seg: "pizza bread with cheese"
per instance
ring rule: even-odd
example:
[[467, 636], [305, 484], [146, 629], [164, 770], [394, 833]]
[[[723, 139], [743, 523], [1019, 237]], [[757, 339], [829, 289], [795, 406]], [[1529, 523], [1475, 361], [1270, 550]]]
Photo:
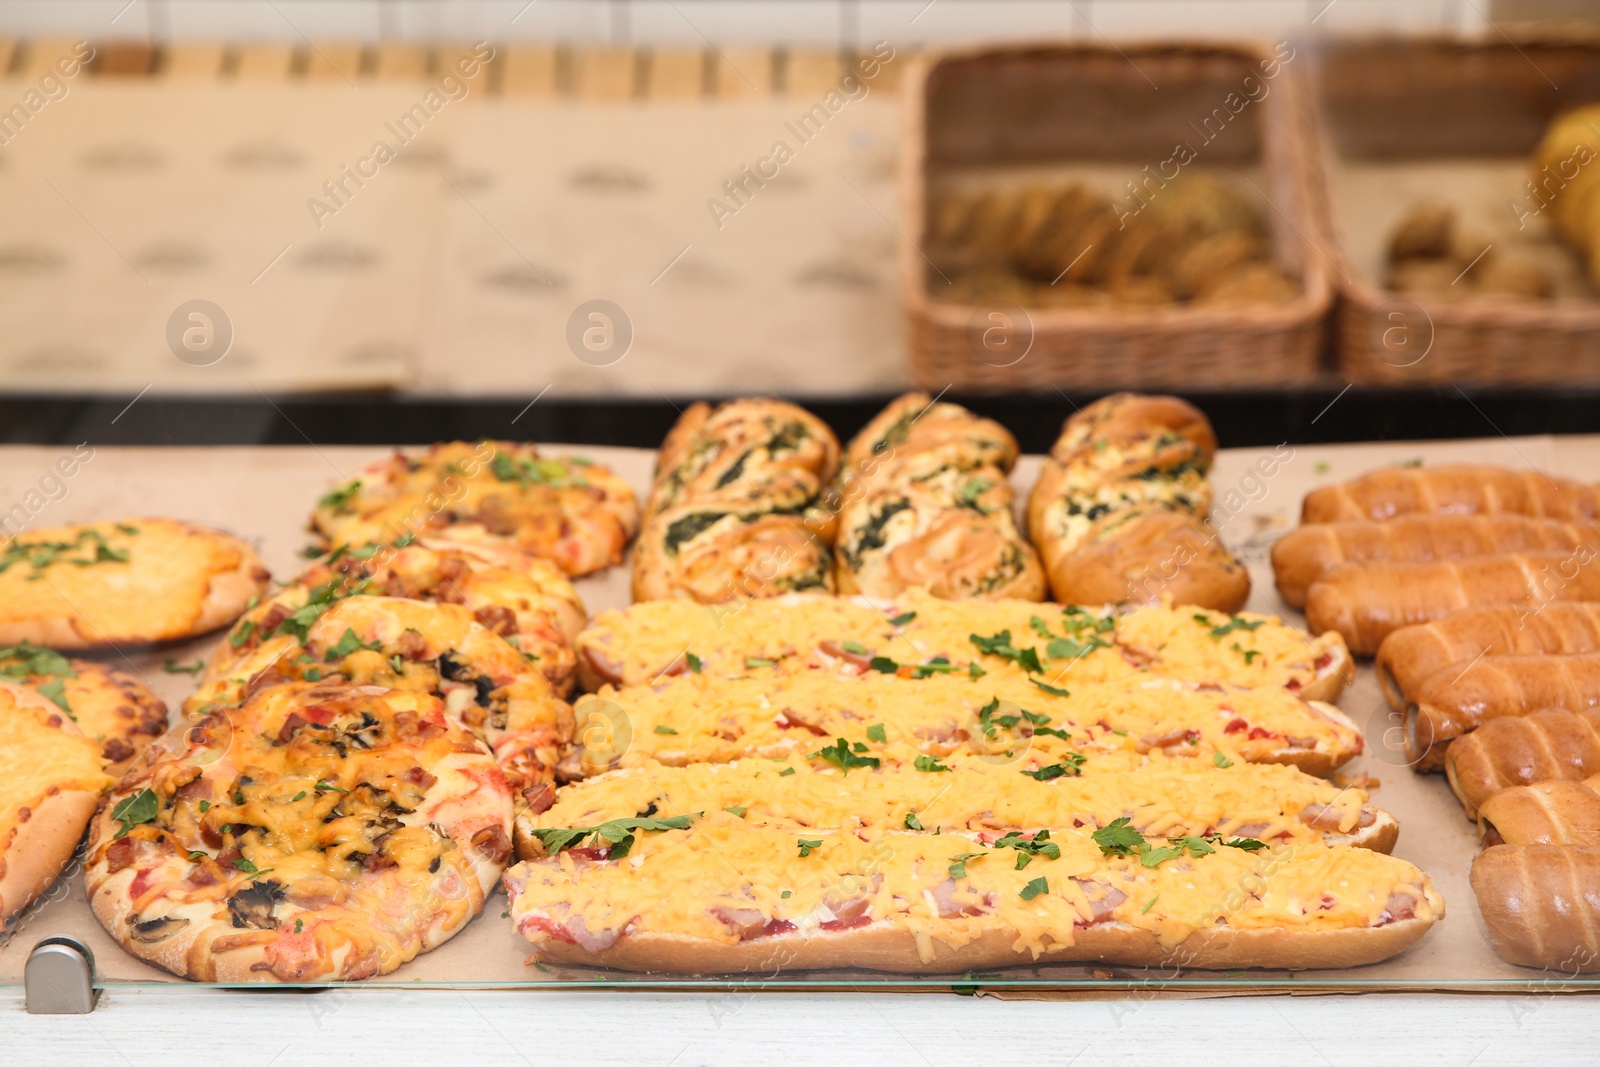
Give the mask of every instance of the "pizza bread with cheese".
[[1024, 681], [942, 674], [911, 680], [879, 674], [844, 681], [816, 671], [788, 676], [754, 666], [742, 676], [687, 675], [656, 686], [608, 689], [580, 700], [575, 710], [578, 743], [557, 769], [567, 780], [653, 760], [671, 765], [809, 753], [840, 742], [871, 753], [876, 745], [905, 744], [936, 758], [963, 751], [1046, 766], [1069, 753], [1167, 751], [1212, 762], [1218, 753], [1226, 759], [1287, 764], [1325, 775], [1362, 751], [1363, 739], [1357, 726], [1331, 705], [1303, 701], [1280, 689], [1236, 689], [1164, 679], [1143, 679], [1082, 685], [1052, 693]]
[[916, 589], [887, 602], [816, 596], [795, 596], [721, 606], [658, 601], [602, 612], [577, 640], [579, 681], [583, 688], [644, 685], [691, 670], [691, 661], [714, 674], [738, 673], [750, 662], [772, 662], [781, 671], [820, 669], [843, 675], [866, 676], [884, 668], [906, 674], [945, 672], [1030, 678], [1049, 683], [1160, 677], [1247, 687], [1282, 687], [1308, 700], [1334, 701], [1354, 676], [1354, 664], [1338, 633], [1312, 637], [1274, 617], [1244, 613], [1232, 616], [1193, 607], [1151, 606], [1118, 613], [1015, 600], [950, 602]]
[[433, 694], [443, 700], [447, 711], [490, 746], [509, 777], [519, 786], [549, 779], [561, 747], [571, 739], [572, 712], [533, 663], [506, 640], [475, 621], [472, 610], [464, 606], [373, 596], [354, 596], [337, 601], [300, 632], [277, 632], [221, 677], [200, 687], [183, 706], [190, 717], [241, 704], [254, 692], [288, 681], [342, 682]]
[[56, 879], [71, 858], [96, 807], [101, 792], [110, 785], [97, 744], [82, 735], [60, 709], [18, 702], [9, 691], [0, 690], [0, 931], [9, 931], [18, 914]]
[[319, 500], [310, 523], [329, 549], [344, 545], [388, 544], [425, 533], [454, 540], [512, 546], [553, 562], [570, 576], [582, 576], [620, 563], [626, 546], [639, 528], [639, 506], [631, 488], [607, 468], [578, 457], [546, 457], [530, 444], [484, 441], [439, 443], [417, 454], [398, 452], [367, 467], [354, 479], [332, 489]]
[[69, 650], [175, 641], [195, 637], [232, 622], [265, 588], [270, 575], [253, 549], [229, 534], [172, 519], [137, 518], [120, 521], [31, 530], [5, 541], [0, 548], [0, 645], [30, 644]]
[[1444, 914], [1444, 903], [1424, 874], [1407, 862], [1366, 849], [1306, 842], [1254, 849], [1226, 839], [1149, 839], [1123, 824], [1088, 833], [1068, 828], [986, 844], [973, 835], [891, 832], [862, 835], [847, 829], [804, 832], [751, 825], [731, 812], [713, 811], [674, 819], [639, 819], [610, 833], [552, 837], [543, 858], [517, 863], [505, 876], [512, 920], [543, 962], [576, 962], [631, 970], [719, 973], [849, 967], [898, 972], [948, 973], [1013, 964], [1083, 961], [1204, 968], [1253, 967], [1308, 968], [1360, 966], [1388, 958], [1413, 945]]
[[510, 853], [511, 790], [488, 750], [426, 692], [295, 682], [264, 689], [236, 708], [211, 712], [162, 744], [174, 750], [122, 781], [93, 824], [85, 879], [93, 911], [109, 933], [133, 955], [182, 977], [214, 982], [294, 982], [357, 979], [385, 973], [456, 935], [481, 909]]
[[168, 711], [166, 705], [140, 680], [95, 661], [65, 657], [54, 651], [24, 644], [0, 650], [0, 687], [8, 691], [16, 702], [65, 712], [82, 733], [99, 744], [110, 775], [120, 776], [146, 747], [167, 729]]
[[370, 595], [465, 605], [477, 621], [507, 639], [535, 663], [562, 696], [572, 689], [574, 661], [572, 643], [588, 615], [572, 583], [554, 564], [513, 548], [424, 537], [394, 545], [341, 546], [317, 560], [287, 585], [248, 611], [217, 647], [207, 664], [201, 681], [213, 681], [274, 633], [302, 631], [329, 605], [347, 596]]
[[517, 818], [516, 847], [523, 859], [542, 855], [541, 839], [565, 829], [613, 824], [634, 817], [723, 810], [756, 825], [787, 827], [795, 832], [855, 825], [864, 830], [903, 829], [978, 834], [984, 841], [1056, 827], [1095, 830], [1120, 821], [1148, 837], [1245, 838], [1275, 844], [1299, 841], [1359, 845], [1388, 853], [1398, 836], [1398, 824], [1390, 814], [1370, 806], [1364, 789], [1343, 787], [1280, 765], [1104, 754], [1040, 765], [969, 753], [933, 759], [906, 745], [877, 747], [869, 757], [835, 743], [809, 756], [673, 766], [652, 763], [608, 773], [554, 790], [545, 785], [530, 788]]

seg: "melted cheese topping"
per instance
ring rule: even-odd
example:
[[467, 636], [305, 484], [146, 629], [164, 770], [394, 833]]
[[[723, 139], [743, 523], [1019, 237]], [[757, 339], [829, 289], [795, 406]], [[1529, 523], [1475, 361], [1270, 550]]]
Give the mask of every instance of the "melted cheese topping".
[[18, 828], [44, 799], [63, 790], [83, 790], [97, 794], [112, 783], [104, 772], [98, 744], [82, 735], [60, 710], [16, 702], [10, 693], [0, 689], [0, 869], [3, 869], [4, 852]]
[[[1242, 627], [1225, 614], [1192, 607], [1148, 607], [1113, 616], [1107, 629], [1099, 615], [1064, 612], [1059, 606], [1026, 601], [950, 602], [913, 589], [885, 606], [827, 597], [797, 597], [714, 606], [675, 601], [648, 602], [602, 613], [578, 639], [580, 654], [595, 654], [619, 670], [625, 684], [644, 684], [685, 669], [684, 650], [693, 653], [708, 672], [739, 672], [749, 658], [779, 660], [785, 672], [825, 666], [858, 671], [875, 655], [913, 666], [941, 656], [964, 671], [972, 661], [992, 676], [1025, 677], [1025, 670], [1012, 660], [981, 652], [970, 638], [1009, 631], [1014, 648], [1035, 650], [1044, 668], [1042, 681], [1065, 684], [1147, 676], [1236, 685], [1305, 688], [1336, 658], [1345, 658], [1342, 638], [1332, 633], [1313, 638], [1275, 617], [1241, 614]], [[1054, 637], [1044, 637], [1032, 625], [1036, 617]], [[845, 655], [847, 641], [867, 651]], [[896, 627], [888, 620], [914, 616]]]
[[[1301, 701], [1282, 689], [1224, 689], [1162, 679], [1135, 679], [1091, 685], [1072, 684], [1068, 696], [1056, 696], [1016, 677], [941, 675], [915, 680], [874, 673], [845, 682], [821, 670], [789, 675], [759, 670], [738, 678], [691, 673], [657, 687], [608, 688], [579, 702], [575, 710], [584, 767], [592, 774], [612, 766], [635, 766], [652, 759], [674, 764], [809, 752], [840, 737], [875, 748], [868, 728], [881, 724], [886, 743], [902, 743], [935, 755], [967, 750], [995, 758], [1019, 759], [1030, 754], [1046, 761], [1062, 750], [1116, 749], [1141, 752], [1156, 748], [1259, 762], [1280, 760], [1289, 749], [1318, 750], [1341, 762], [1362, 750], [1362, 739], [1356, 728], [1330, 707]], [[1069, 738], [1036, 732], [1041, 727], [1064, 731]], [[985, 727], [982, 709], [999, 700]]]
[[208, 603], [215, 577], [236, 573], [252, 555], [246, 545], [231, 536], [166, 519], [139, 519], [32, 530], [0, 545], [0, 623], [25, 624], [67, 619], [89, 642], [152, 641], [191, 636]]
[[[265, 944], [271, 973], [284, 980], [363, 976], [392, 969], [456, 932], [479, 910], [505, 859], [511, 813], [511, 791], [489, 754], [431, 696], [367, 688], [286, 685], [264, 690], [241, 708], [202, 719], [189, 731], [189, 749], [125, 781], [102, 815], [91, 855], [90, 890], [120, 877], [138, 923], [149, 924], [158, 945], [165, 920], [221, 924], [243, 931], [212, 951]], [[155, 814], [117, 839], [116, 804], [149, 791], [156, 797]]]
[[[955, 947], [995, 929], [1015, 935], [1014, 950], [1037, 957], [1072, 944], [1077, 929], [1101, 918], [1151, 932], [1170, 949], [1201, 928], [1323, 931], [1370, 928], [1411, 915], [1430, 922], [1444, 913], [1425, 875], [1409, 863], [1364, 849], [1300, 842], [1253, 852], [1224, 846], [1202, 856], [1180, 856], [1147, 868], [1139, 857], [1107, 857], [1085, 832], [1051, 831], [1061, 858], [1036, 857], [1019, 871], [1012, 849], [987, 849], [967, 836], [900, 833], [809, 832], [802, 838], [784, 829], [750, 826], [729, 813], [711, 812], [686, 831], [643, 833], [622, 861], [595, 861], [569, 852], [516, 865], [506, 876], [513, 922], [536, 946], [556, 938], [599, 949], [619, 936], [654, 933], [731, 944], [773, 931], [803, 936], [838, 923], [888, 923], [915, 934], [924, 960], [932, 959], [934, 941]], [[1041, 877], [1046, 886], [1024, 901], [1021, 893]], [[966, 855], [964, 875], [950, 870]], [[802, 857], [799, 841], [817, 842]]]
[[524, 829], [590, 826], [651, 810], [662, 816], [731, 809], [749, 824], [832, 829], [854, 823], [870, 828], [900, 829], [911, 815], [928, 832], [1031, 830], [1053, 827], [1100, 828], [1122, 817], [1148, 837], [1221, 834], [1266, 840], [1321, 840], [1323, 835], [1300, 817], [1308, 811], [1331, 830], [1349, 834], [1361, 823], [1368, 794], [1358, 788], [1343, 788], [1286, 766], [1237, 764], [1221, 770], [1211, 761], [1104, 754], [1087, 759], [1075, 773], [1040, 781], [1037, 758], [1009, 762], [967, 755], [937, 761], [948, 770], [917, 770], [914, 749], [891, 746], [874, 750], [882, 766], [842, 768], [820, 759], [745, 760], [674, 767], [653, 764], [609, 773], [564, 787], [550, 810], [518, 821]]

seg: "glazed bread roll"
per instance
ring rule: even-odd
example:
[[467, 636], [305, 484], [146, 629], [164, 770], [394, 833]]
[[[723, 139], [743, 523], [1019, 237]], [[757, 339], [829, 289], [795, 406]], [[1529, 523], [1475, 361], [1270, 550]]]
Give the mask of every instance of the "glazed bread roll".
[[1600, 773], [1600, 708], [1575, 712], [1560, 710], [1538, 711], [1526, 716], [1495, 719], [1451, 743], [1446, 750], [1445, 769], [1447, 780], [1469, 819], [1476, 819], [1481, 806], [1491, 797], [1504, 789], [1551, 780], [1582, 780]]
[[1272, 548], [1271, 558], [1278, 589], [1288, 605], [1303, 606], [1308, 587], [1337, 565], [1352, 562], [1425, 562], [1519, 552], [1569, 552], [1581, 546], [1600, 547], [1600, 526], [1508, 514], [1466, 515], [1417, 515], [1403, 515], [1386, 522], [1342, 522], [1305, 525], [1281, 537]]
[[1593, 550], [1582, 547], [1572, 553], [1532, 553], [1497, 555], [1427, 563], [1384, 563], [1346, 564], [1335, 568], [1310, 587], [1303, 609], [1312, 632], [1338, 631], [1355, 654], [1375, 654], [1383, 640], [1402, 627], [1430, 622], [1465, 608], [1494, 605], [1522, 605], [1533, 611], [1553, 601], [1600, 600], [1600, 567], [1584, 565], [1595, 559]]
[[1178, 398], [1115, 394], [1081, 410], [1067, 420], [1029, 499], [1028, 528], [1043, 560], [1055, 598], [1064, 603], [1158, 603], [1165, 594], [1175, 602], [1235, 612], [1249, 596], [1249, 578], [1244, 566], [1227, 552], [1204, 521], [1211, 504], [1211, 490], [1206, 478], [1216, 447], [1215, 436], [1202, 413]]
[[953, 403], [933, 401], [926, 393], [909, 393], [892, 402], [851, 441], [833, 499], [840, 511], [833, 580], [840, 593], [889, 599], [921, 586], [941, 599], [1043, 599], [1047, 593], [1044, 575], [1035, 551], [1023, 539], [1013, 516], [1014, 491], [1007, 477], [1019, 454], [1014, 439], [1002, 426]]
[[1309, 492], [1303, 501], [1302, 523], [1383, 521], [1405, 514], [1515, 514], [1572, 521], [1593, 519], [1600, 514], [1600, 490], [1586, 484], [1552, 477], [1534, 470], [1512, 470], [1491, 466], [1456, 465], [1431, 468], [1389, 468], [1372, 471], [1341, 484], [1322, 487]]
[[1551, 602], [1537, 609], [1506, 605], [1463, 609], [1432, 622], [1396, 629], [1380, 644], [1375, 660], [1379, 682], [1392, 707], [1403, 709], [1407, 695], [1420, 681], [1451, 663], [1465, 663], [1483, 655], [1544, 654], [1570, 654], [1600, 651], [1600, 604], [1584, 602]]
[[1482, 851], [1472, 864], [1471, 883], [1495, 950], [1505, 961], [1522, 966], [1555, 969], [1567, 974], [1600, 971], [1600, 848], [1545, 845], [1497, 845]]
[[1417, 685], [1405, 710], [1408, 755], [1419, 770], [1437, 770], [1443, 768], [1445, 744], [1492, 719], [1556, 709], [1578, 711], [1600, 705], [1600, 652], [1571, 655], [1485, 656], [1473, 663], [1447, 666]]
[[1478, 818], [1480, 835], [1486, 847], [1502, 844], [1517, 845], [1570, 845], [1590, 847], [1600, 844], [1600, 775], [1581, 781], [1553, 780], [1504, 790], [1488, 799], [1480, 810]]
[[836, 526], [836, 512], [819, 499], [838, 471], [840, 449], [832, 431], [812, 414], [793, 404], [756, 397], [713, 406], [700, 402], [687, 408], [664, 440], [633, 563], [632, 594], [635, 600], [685, 598], [709, 605], [803, 590], [832, 592], [830, 547]]

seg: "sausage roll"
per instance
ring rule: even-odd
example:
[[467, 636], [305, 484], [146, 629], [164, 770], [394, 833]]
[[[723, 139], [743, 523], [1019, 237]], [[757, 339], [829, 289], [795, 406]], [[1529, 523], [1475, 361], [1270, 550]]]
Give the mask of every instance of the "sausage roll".
[[1581, 781], [1553, 780], [1506, 789], [1489, 798], [1482, 806], [1477, 819], [1483, 844], [1600, 846], [1600, 775]]
[[1478, 729], [1452, 742], [1446, 750], [1444, 766], [1448, 784], [1461, 802], [1468, 818], [1476, 819], [1482, 803], [1506, 788], [1552, 780], [1581, 780], [1600, 773], [1600, 709], [1592, 708], [1577, 712], [1557, 710], [1538, 711], [1523, 717], [1510, 717], [1491, 720]]
[[1453, 664], [1428, 677], [1414, 689], [1405, 710], [1408, 755], [1419, 770], [1440, 770], [1444, 765], [1445, 744], [1490, 720], [1554, 709], [1577, 711], [1600, 706], [1600, 652], [1562, 656], [1487, 656], [1466, 664]]
[[1490, 847], [1474, 858], [1470, 880], [1494, 948], [1503, 959], [1516, 965], [1549, 969], [1568, 974], [1600, 971], [1600, 848], [1534, 844], [1523, 846], [1505, 844]]
[[1555, 478], [1533, 470], [1512, 470], [1491, 466], [1458, 465], [1429, 468], [1388, 468], [1372, 471], [1344, 483], [1316, 488], [1304, 498], [1301, 523], [1384, 521], [1405, 514], [1459, 515], [1464, 514], [1514, 514], [1571, 521], [1589, 520], [1600, 516], [1600, 489], [1578, 482]]

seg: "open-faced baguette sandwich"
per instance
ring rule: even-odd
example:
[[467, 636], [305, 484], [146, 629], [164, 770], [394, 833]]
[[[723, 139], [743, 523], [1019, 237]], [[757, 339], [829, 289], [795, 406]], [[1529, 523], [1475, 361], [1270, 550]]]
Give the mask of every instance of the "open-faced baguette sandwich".
[[1405, 709], [1407, 754], [1418, 770], [1439, 770], [1444, 767], [1446, 746], [1456, 738], [1493, 719], [1550, 710], [1582, 711], [1600, 705], [1600, 652], [1568, 655], [1527, 655], [1485, 656], [1467, 664], [1446, 667], [1425, 679], [1410, 692]]
[[1390, 468], [1374, 470], [1344, 483], [1316, 488], [1304, 498], [1301, 522], [1306, 524], [1359, 521], [1386, 521], [1402, 515], [1480, 515], [1509, 514], [1580, 522], [1600, 517], [1600, 489], [1582, 483], [1552, 477], [1536, 470], [1510, 470], [1494, 466], [1449, 465], [1425, 468]]
[[1190, 837], [1148, 839], [1121, 821], [1092, 832], [1062, 828], [983, 841], [979, 835], [897, 831], [865, 834], [856, 828], [809, 831], [751, 824], [731, 812], [711, 811], [672, 818], [636, 819], [604, 835], [593, 832], [546, 836], [546, 857], [522, 861], [505, 875], [512, 921], [543, 960], [673, 973], [848, 967], [900, 972], [958, 973], [970, 968], [1041, 962], [1095, 961], [1188, 967], [1346, 967], [1378, 962], [1411, 946], [1443, 915], [1443, 902], [1424, 875], [1409, 863], [1367, 849], [1302, 842], [1270, 848], [1255, 840]]
[[1481, 556], [1526, 553], [1569, 553], [1583, 546], [1600, 550], [1600, 526], [1512, 514], [1406, 514], [1384, 522], [1360, 521], [1304, 525], [1286, 534], [1273, 545], [1271, 557], [1278, 590], [1287, 604], [1297, 607], [1304, 605], [1309, 588], [1339, 565], [1347, 563], [1415, 563], [1445, 561]]
[[1158, 748], [1212, 762], [1215, 755], [1253, 762], [1286, 763], [1316, 774], [1327, 774], [1363, 750], [1361, 731], [1332, 705], [1304, 701], [1280, 688], [1242, 689], [1164, 679], [1134, 679], [1048, 690], [1025, 680], [941, 674], [905, 679], [878, 673], [847, 681], [817, 671], [787, 676], [763, 666], [733, 677], [691, 673], [662, 685], [602, 690], [576, 707], [578, 745], [562, 762], [561, 775], [573, 778], [654, 760], [675, 765], [811, 753], [842, 738], [849, 747], [902, 743], [934, 757], [966, 752], [1049, 765], [1070, 752], [1147, 752]]
[[561, 788], [532, 787], [517, 818], [517, 854], [532, 859], [544, 854], [541, 840], [564, 828], [599, 826], [638, 817], [725, 809], [753, 824], [789, 827], [794, 830], [835, 829], [848, 824], [871, 830], [921, 829], [929, 832], [978, 834], [987, 842], [1013, 832], [1059, 827], [1094, 830], [1119, 822], [1149, 837], [1243, 837], [1276, 844], [1298, 841], [1357, 845], [1388, 853], [1400, 829], [1391, 815], [1372, 806], [1364, 789], [1338, 786], [1287, 766], [1111, 754], [1046, 764], [966, 753], [934, 759], [906, 745], [878, 746], [867, 756], [834, 743], [809, 756], [670, 766], [652, 763], [608, 773]]
[[1024, 541], [1013, 516], [1014, 491], [1007, 477], [1019, 455], [1016, 442], [1005, 428], [954, 403], [938, 401], [924, 393], [909, 393], [893, 401], [851, 441], [835, 492], [840, 510], [834, 576], [839, 593], [891, 599], [914, 587], [926, 588], [936, 597], [955, 600], [1012, 598], [1041, 601], [1046, 594], [1045, 576], [1033, 548]]
[[447, 711], [490, 746], [514, 786], [549, 780], [561, 749], [572, 738], [572, 712], [537, 667], [505, 639], [477, 622], [471, 608], [375, 595], [346, 597], [305, 619], [287, 618], [250, 653], [212, 682], [204, 684], [185, 702], [184, 712], [191, 717], [243, 704], [254, 693], [284, 682], [338, 683], [429, 693], [443, 700]]
[[578, 640], [578, 677], [583, 688], [644, 685], [695, 670], [724, 674], [742, 672], [750, 662], [772, 662], [785, 671], [819, 669], [847, 677], [889, 672], [911, 675], [941, 672], [1033, 678], [1048, 684], [1108, 681], [1121, 678], [1164, 677], [1237, 686], [1284, 688], [1308, 700], [1335, 701], [1353, 676], [1354, 663], [1336, 632], [1312, 638], [1276, 618], [1246, 613], [1234, 616], [1192, 607], [1151, 606], [1120, 613], [1011, 600], [950, 602], [914, 589], [887, 603], [816, 596], [795, 596], [725, 607], [705, 607], [683, 602], [652, 602], [601, 613]]
[[1215, 435], [1202, 413], [1178, 398], [1124, 394], [1111, 395], [1075, 413], [1066, 422], [1028, 501], [1028, 528], [1043, 559], [1054, 597], [1065, 604], [1156, 603], [1164, 597], [1226, 611], [1238, 611], [1249, 595], [1250, 582], [1245, 566], [1229, 554], [1206, 524], [1212, 493], [1206, 477], [1216, 450]]
[[808, 589], [832, 591], [830, 547], [837, 515], [819, 499], [839, 467], [839, 444], [827, 425], [797, 405], [766, 399], [742, 399], [715, 406], [699, 403], [686, 409], [660, 448], [654, 483], [633, 564], [632, 590], [635, 601], [682, 598], [705, 604], [720, 604]]
[[1600, 604], [1584, 602], [1550, 602], [1538, 607], [1506, 605], [1472, 608], [1454, 612], [1432, 622], [1404, 627], [1391, 633], [1381, 644], [1374, 660], [1379, 682], [1392, 708], [1403, 709], [1410, 694], [1427, 678], [1452, 665], [1460, 665], [1458, 671], [1481, 656], [1591, 653], [1600, 651]]
[[1461, 802], [1468, 818], [1476, 819], [1481, 805], [1504, 789], [1552, 780], [1581, 780], [1600, 773], [1600, 707], [1575, 712], [1559, 710], [1537, 711], [1525, 716], [1493, 719], [1449, 744], [1445, 751], [1444, 771], [1451, 788]]

